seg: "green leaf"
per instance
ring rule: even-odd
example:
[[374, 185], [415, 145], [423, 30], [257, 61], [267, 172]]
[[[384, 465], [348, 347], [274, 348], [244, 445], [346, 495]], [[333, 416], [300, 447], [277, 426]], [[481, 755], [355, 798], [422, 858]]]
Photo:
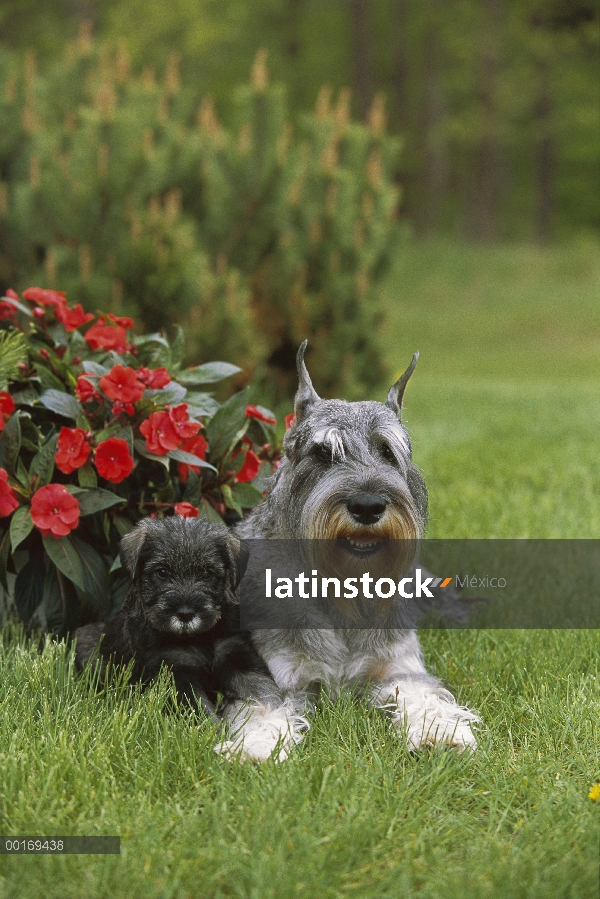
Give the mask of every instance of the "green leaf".
[[173, 450], [168, 453], [168, 457], [176, 461], [190, 465], [207, 468], [215, 472], [218, 470], [214, 466], [195, 455], [181, 450]]
[[63, 574], [79, 587], [99, 602], [104, 602], [108, 594], [108, 573], [104, 562], [98, 552], [82, 540], [72, 535], [56, 538], [47, 535], [42, 537], [45, 550], [50, 558]]
[[85, 581], [82, 561], [74, 545], [69, 537], [56, 538], [49, 535], [43, 535], [42, 539], [45, 551], [51, 560], [66, 577], [82, 589], [85, 589]]
[[197, 507], [199, 507], [201, 500], [202, 479], [192, 471], [189, 471], [187, 480], [185, 486], [185, 491], [183, 497], [184, 501], [188, 502]]
[[206, 499], [202, 498], [202, 502], [199, 506], [199, 517], [217, 523], [223, 524], [223, 520], [211, 504]]
[[234, 499], [242, 508], [252, 508], [259, 504], [263, 499], [262, 493], [249, 483], [238, 483], [231, 486], [231, 491]]
[[38, 393], [32, 386], [27, 386], [22, 389], [12, 394], [15, 405], [24, 405], [33, 406], [38, 400]]
[[216, 361], [197, 366], [191, 369], [186, 369], [178, 373], [177, 380], [186, 386], [193, 386], [219, 382], [242, 371], [239, 367], [229, 363]]
[[29, 506], [20, 506], [14, 513], [11, 518], [10, 525], [10, 530], [11, 552], [15, 552], [16, 549], [20, 544], [29, 534], [32, 530], [34, 525], [31, 516]]
[[40, 397], [40, 401], [45, 407], [58, 414], [64, 417], [76, 420], [79, 412], [79, 404], [76, 398], [62, 391], [54, 389], [47, 389]]
[[28, 488], [30, 479], [29, 474], [20, 456], [17, 460], [16, 478], [23, 487]]
[[117, 554], [109, 570], [110, 574], [111, 573], [118, 570], [122, 568], [122, 566], [119, 554]]
[[82, 364], [83, 371], [88, 374], [99, 377], [106, 375], [110, 369], [96, 362], [88, 360], [84, 360]]
[[36, 367], [38, 377], [43, 390], [52, 389], [60, 394], [64, 394], [64, 385], [60, 379], [46, 366], [38, 363]]
[[56, 632], [61, 630], [65, 621], [67, 608], [71, 600], [68, 588], [69, 584], [55, 564], [48, 564], [43, 589], [44, 594], [43, 603], [43, 609], [47, 627], [49, 631]]
[[7, 564], [10, 547], [10, 535], [8, 527], [0, 538], [0, 583], [6, 592], [8, 589], [7, 580], [6, 576]]
[[79, 485], [83, 488], [93, 488], [97, 487], [97, 475], [92, 465], [89, 461], [79, 468], [77, 473]]
[[33, 317], [33, 313], [30, 309], [20, 302], [9, 297], [3, 296], [1, 301], [8, 303], [12, 305], [17, 309], [31, 318]]
[[144, 391], [144, 399], [151, 399], [158, 405], [177, 405], [183, 401], [186, 396], [187, 392], [185, 387], [173, 380], [169, 385], [161, 389], [148, 389]]
[[3, 431], [0, 434], [0, 467], [2, 467], [10, 473], [14, 475], [16, 471], [18, 455], [21, 445], [21, 431], [19, 415], [14, 413], [8, 420]]
[[27, 361], [28, 357], [28, 350], [25, 336], [18, 330], [0, 332], [0, 390], [6, 391], [8, 387], [8, 381], [18, 379], [20, 376], [18, 365]]
[[210, 450], [210, 458], [219, 462], [228, 457], [235, 446], [242, 438], [248, 426], [248, 420], [245, 415], [245, 411], [247, 403], [247, 388], [234, 395], [221, 406], [207, 425], [206, 432]]
[[128, 519], [122, 516], [112, 513], [112, 522], [117, 532], [121, 537], [128, 533], [132, 530], [134, 526], [132, 522]]
[[17, 577], [15, 583], [14, 593], [15, 605], [20, 618], [25, 622], [29, 621], [35, 611], [42, 602], [44, 593], [44, 566], [30, 562], [21, 569]]
[[45, 443], [33, 459], [30, 468], [30, 476], [37, 478], [36, 489], [47, 484], [51, 481], [55, 463], [54, 462], [56, 451], [58, 435], [54, 434]]
[[168, 456], [164, 455], [159, 456], [151, 453], [146, 449], [146, 446], [144, 441], [138, 439], [134, 441], [135, 450], [143, 457], [161, 464], [168, 470], [169, 468], [169, 461]]
[[145, 347], [150, 344], [157, 344], [168, 350], [170, 349], [168, 341], [163, 336], [157, 332], [146, 335], [136, 337], [133, 342], [136, 347]]
[[171, 366], [174, 368], [178, 368], [182, 362], [184, 353], [185, 337], [183, 329], [177, 324], [174, 326], [175, 330], [175, 335], [170, 344], [171, 362]]
[[188, 414], [193, 418], [212, 418], [221, 405], [209, 394], [202, 392], [192, 392], [188, 390], [186, 397], [186, 402], [188, 405]]
[[125, 502], [124, 498], [118, 496], [111, 491], [99, 488], [87, 489], [67, 485], [67, 490], [78, 499], [80, 510], [80, 515], [83, 517], [103, 510], [111, 507], [117, 504]]
[[227, 484], [222, 484], [221, 489], [222, 493], [225, 504], [228, 508], [235, 510], [242, 517], [242, 509], [239, 503], [233, 495], [231, 487]]

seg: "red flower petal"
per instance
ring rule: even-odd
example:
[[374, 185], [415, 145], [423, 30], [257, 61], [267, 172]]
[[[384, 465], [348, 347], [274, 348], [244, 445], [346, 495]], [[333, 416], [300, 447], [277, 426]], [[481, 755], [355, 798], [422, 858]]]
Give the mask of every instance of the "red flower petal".
[[31, 516], [35, 526], [45, 535], [49, 534], [55, 537], [65, 536], [78, 526], [80, 512], [78, 500], [62, 485], [49, 484], [36, 491], [31, 502]]
[[55, 455], [55, 464], [63, 473], [68, 474], [82, 466], [87, 460], [91, 451], [90, 445], [87, 440], [85, 432], [79, 428], [74, 429], [63, 427], [60, 432], [57, 444], [57, 451]]
[[119, 483], [130, 474], [134, 467], [135, 463], [129, 452], [129, 444], [122, 438], [111, 437], [99, 444], [96, 449], [94, 461], [99, 474], [107, 480], [113, 483]]
[[275, 425], [278, 423], [274, 417], [266, 415], [259, 409], [256, 406], [250, 405], [246, 407], [246, 411], [245, 413], [246, 417], [250, 417], [271, 425]]
[[137, 377], [137, 372], [132, 368], [118, 364], [112, 367], [108, 374], [100, 378], [100, 386], [106, 395], [111, 399], [119, 401], [123, 403], [131, 403], [136, 402], [142, 398], [144, 391], [144, 387]]
[[260, 461], [253, 451], [247, 450], [244, 462], [242, 467], [235, 477], [238, 482], [248, 482], [253, 480], [258, 473], [260, 466]]
[[198, 517], [199, 513], [199, 509], [187, 502], [182, 502], [175, 504], [174, 509], [175, 513], [180, 516], [186, 518], [194, 518]]

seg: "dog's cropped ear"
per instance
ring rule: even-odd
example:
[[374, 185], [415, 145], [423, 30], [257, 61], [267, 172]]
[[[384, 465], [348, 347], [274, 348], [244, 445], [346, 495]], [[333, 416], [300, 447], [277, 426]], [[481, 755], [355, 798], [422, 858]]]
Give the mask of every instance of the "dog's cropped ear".
[[134, 580], [139, 558], [149, 527], [150, 519], [144, 519], [137, 524], [135, 528], [121, 539], [119, 548], [119, 552], [121, 564], [131, 580]]
[[406, 385], [414, 370], [419, 357], [419, 351], [413, 355], [410, 365], [393, 386], [389, 390], [385, 405], [392, 410], [399, 420], [401, 419], [401, 412], [403, 397]]
[[308, 341], [306, 339], [301, 345], [298, 351], [297, 358], [297, 368], [299, 379], [299, 384], [295, 399], [295, 423], [297, 424], [307, 417], [315, 403], [320, 399], [313, 386], [304, 361], [304, 356]]

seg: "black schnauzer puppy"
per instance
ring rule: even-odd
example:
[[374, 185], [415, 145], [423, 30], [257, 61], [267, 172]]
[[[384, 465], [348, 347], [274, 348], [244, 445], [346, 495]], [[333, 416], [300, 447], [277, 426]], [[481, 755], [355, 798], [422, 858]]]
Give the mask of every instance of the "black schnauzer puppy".
[[131, 579], [132, 585], [121, 611], [103, 624], [91, 624], [76, 630], [76, 664], [79, 669], [98, 651], [103, 673], [108, 659], [125, 664], [133, 660], [132, 682], [147, 683], [157, 676], [163, 664], [172, 670], [178, 696], [196, 710], [201, 709], [207, 716], [214, 717], [217, 694], [223, 695], [225, 704], [258, 696], [268, 703], [279, 704], [281, 697], [267, 667], [255, 649], [249, 634], [239, 630], [239, 608], [235, 593], [240, 577], [240, 541], [223, 526], [198, 519], [186, 519], [176, 516], [159, 520], [145, 519], [123, 538], [120, 547], [121, 564]]

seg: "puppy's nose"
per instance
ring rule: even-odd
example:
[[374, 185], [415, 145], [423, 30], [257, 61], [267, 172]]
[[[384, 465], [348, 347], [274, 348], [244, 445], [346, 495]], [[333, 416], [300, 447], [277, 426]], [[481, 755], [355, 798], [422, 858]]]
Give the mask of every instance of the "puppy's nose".
[[194, 618], [195, 614], [194, 610], [192, 608], [184, 606], [177, 610], [177, 616], [182, 623], [188, 623]]
[[348, 510], [354, 519], [358, 522], [366, 525], [375, 524], [381, 517], [385, 511], [387, 504], [385, 500], [380, 496], [369, 493], [363, 493], [353, 496], [347, 503]]

